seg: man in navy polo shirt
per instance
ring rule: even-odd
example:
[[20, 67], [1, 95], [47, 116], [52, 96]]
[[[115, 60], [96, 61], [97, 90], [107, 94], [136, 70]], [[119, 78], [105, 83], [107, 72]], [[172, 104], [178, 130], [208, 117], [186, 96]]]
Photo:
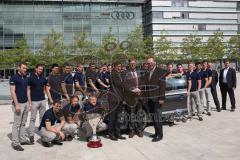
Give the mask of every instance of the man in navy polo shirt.
[[205, 91], [206, 103], [206, 107], [207, 115], [210, 116], [211, 116], [211, 108], [210, 104], [211, 102], [210, 95], [211, 90], [210, 86], [211, 88], [212, 78], [212, 70], [208, 69], [207, 66], [208, 61], [207, 63], [207, 61], [203, 61], [202, 64], [202, 70], [207, 72], [207, 76], [208, 80], [206, 83]]
[[81, 106], [83, 105], [82, 100], [86, 93], [86, 77], [85, 77], [83, 64], [79, 63], [77, 69], [77, 70], [74, 76], [75, 92], [74, 94], [78, 96], [80, 100], [80, 104]]
[[194, 63], [190, 62], [188, 65], [188, 72], [186, 74], [188, 85], [187, 92], [188, 96], [187, 101], [187, 105], [189, 117], [191, 120], [193, 115], [192, 107], [193, 105], [192, 101], [193, 99], [196, 105], [197, 110], [197, 114], [199, 118], [200, 121], [202, 121], [202, 114], [201, 105], [199, 97], [199, 91], [201, 88], [201, 78], [199, 74], [195, 71], [194, 70]]
[[65, 123], [62, 129], [65, 135], [67, 141], [71, 141], [74, 137], [74, 134], [78, 127], [79, 118], [80, 110], [80, 105], [78, 103], [79, 99], [77, 95], [73, 95], [75, 96], [72, 96], [69, 104], [68, 104], [62, 108], [62, 112], [64, 116], [65, 120]]
[[[202, 64], [200, 62], [196, 62], [198, 63], [195, 63], [196, 68], [196, 72], [200, 75], [201, 79], [201, 89], [199, 90], [199, 94], [201, 106], [202, 108], [204, 105], [204, 98], [206, 86], [208, 82], [208, 75], [207, 71], [202, 69]], [[203, 107], [202, 110], [204, 110]]]
[[61, 100], [62, 96], [61, 98], [61, 75], [59, 73], [59, 68], [58, 64], [52, 64], [51, 71], [51, 72], [48, 78], [48, 82], [50, 87], [50, 91], [51, 97], [48, 98], [50, 106], [49, 104], [50, 107], [51, 105], [52, 104], [54, 100]]
[[54, 101], [51, 108], [50, 108], [45, 112], [41, 122], [39, 128], [41, 139], [43, 146], [48, 147], [52, 147], [53, 144], [60, 145], [62, 145], [63, 144], [59, 141], [65, 139], [65, 136], [62, 130], [63, 127], [65, 122], [64, 117], [61, 111], [61, 102], [59, 101]]
[[68, 104], [69, 100], [70, 100], [70, 96], [74, 95], [73, 94], [73, 87], [74, 81], [71, 71], [71, 65], [67, 64], [66, 65], [65, 63], [64, 68], [62, 75], [61, 82], [62, 96], [63, 100], [62, 102], [62, 106], [66, 106], [64, 105]]
[[86, 77], [87, 87], [87, 91], [90, 92], [94, 92], [98, 94], [99, 92], [99, 90], [96, 86], [97, 78], [97, 74], [96, 70], [95, 65], [94, 63], [90, 63], [88, 68], [86, 72]]
[[29, 108], [27, 104], [28, 99], [27, 95], [27, 91], [28, 79], [26, 76], [27, 66], [27, 64], [23, 62], [21, 63], [20, 63], [18, 68], [18, 72], [10, 78], [10, 91], [13, 102], [12, 111], [13, 109], [14, 115], [14, 122], [12, 128], [12, 148], [18, 151], [23, 151], [24, 149], [20, 146], [23, 145], [31, 145], [32, 143], [27, 140], [26, 135], [25, 125], [27, 120]]
[[110, 76], [107, 71], [107, 66], [108, 65], [104, 64], [103, 65], [101, 68], [102, 71], [98, 72], [97, 77], [97, 81], [99, 85], [99, 89], [101, 90], [108, 89], [109, 87], [109, 80]]
[[48, 83], [47, 79], [43, 76], [43, 72], [44, 68], [43, 64], [37, 64], [35, 67], [35, 73], [31, 73], [31, 74], [28, 81], [28, 99], [30, 100], [31, 112], [30, 122], [29, 127], [29, 132], [30, 140], [33, 144], [34, 142], [34, 137], [35, 123], [37, 115], [38, 110], [39, 112], [39, 122], [41, 122], [41, 120], [46, 110], [46, 106], [45, 93], [47, 93], [47, 96], [50, 97], [50, 95]]

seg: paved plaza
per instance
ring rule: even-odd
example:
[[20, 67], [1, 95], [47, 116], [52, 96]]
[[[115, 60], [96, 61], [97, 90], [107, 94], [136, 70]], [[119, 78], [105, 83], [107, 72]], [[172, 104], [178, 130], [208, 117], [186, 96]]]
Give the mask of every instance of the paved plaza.
[[[154, 128], [151, 126], [146, 128], [144, 134], [144, 138], [138, 138], [136, 135], [133, 139], [121, 140], [114, 142], [101, 136], [103, 148], [93, 149], [87, 147], [87, 142], [75, 139], [71, 142], [64, 142], [64, 146], [55, 146], [51, 148], [45, 148], [41, 145], [40, 140], [38, 135], [34, 138], [38, 141], [32, 146], [24, 146], [25, 152], [20, 152], [14, 151], [11, 147], [11, 131], [13, 116], [10, 105], [0, 105], [0, 115], [1, 119], [0, 124], [1, 128], [0, 133], [0, 159], [3, 160], [56, 160], [54, 159], [61, 160], [71, 159], [82, 160], [162, 160], [214, 160], [212, 159], [221, 160], [240, 160], [240, 126], [239, 128], [240, 120], [240, 89], [239, 82], [236, 92], [235, 90], [236, 104], [236, 111], [232, 113], [229, 110], [218, 113], [213, 109], [211, 117], [204, 115], [204, 121], [200, 122], [196, 119], [186, 122], [188, 123], [177, 122], [172, 128], [165, 124], [164, 129], [164, 137], [162, 141], [153, 144], [148, 136], [154, 132]], [[238, 82], [240, 79], [240, 73], [237, 74]], [[220, 92], [218, 94], [221, 103]], [[228, 109], [230, 109], [230, 105], [228, 101]]]

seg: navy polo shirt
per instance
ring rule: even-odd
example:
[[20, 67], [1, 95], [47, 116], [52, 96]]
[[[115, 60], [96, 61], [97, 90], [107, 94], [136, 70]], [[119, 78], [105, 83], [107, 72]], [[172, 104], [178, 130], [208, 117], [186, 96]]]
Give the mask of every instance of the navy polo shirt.
[[97, 72], [93, 71], [91, 71], [87, 70], [86, 75], [87, 83], [88, 87], [92, 88], [91, 87], [89, 84], [89, 79], [91, 79], [94, 85], [95, 83], [96, 85], [97, 76]]
[[[208, 78], [213, 76], [213, 73], [211, 69], [206, 69], [207, 75], [208, 73]], [[211, 85], [211, 84], [207, 87], [209, 88]]]
[[106, 80], [108, 79], [109, 81], [110, 77], [110, 74], [109, 76], [108, 72], [103, 73], [103, 71], [100, 75], [100, 79], [102, 80], [104, 84], [108, 85]]
[[192, 83], [192, 86], [190, 90], [192, 92], [199, 90], [198, 89], [198, 80], [201, 80], [201, 78], [199, 74], [195, 71], [193, 71], [190, 75], [190, 72], [187, 72], [186, 77], [188, 82], [190, 79]]
[[208, 76], [208, 74], [206, 70], [200, 70], [202, 71], [198, 72], [201, 78], [201, 88], [204, 88], [206, 83], [205, 77], [206, 79]]
[[48, 83], [50, 87], [50, 93], [53, 100], [61, 100], [61, 75], [57, 74], [58, 75], [50, 74], [48, 78]]
[[74, 76], [74, 80], [75, 84], [77, 82], [79, 82], [79, 85], [83, 87], [85, 87], [85, 75], [84, 74], [80, 72], [76, 72]]
[[68, 117], [74, 117], [74, 116], [78, 111], [80, 109], [80, 105], [78, 104], [74, 107], [72, 107], [70, 103], [68, 104], [62, 108], [62, 112], [66, 121], [68, 122]]
[[73, 77], [71, 73], [66, 73], [68, 74], [64, 73], [62, 76], [62, 83], [65, 83], [66, 85], [67, 94], [70, 95], [74, 94], [73, 93], [73, 85], [74, 81]]
[[84, 104], [83, 109], [84, 111], [89, 112], [94, 112], [94, 108], [100, 107], [100, 103], [98, 101], [95, 106], [94, 106], [88, 102]]
[[41, 122], [39, 128], [40, 131], [42, 127], [46, 127], [45, 122], [50, 122], [52, 127], [54, 125], [57, 123], [60, 123], [60, 121], [61, 123], [60, 118], [64, 116], [63, 115], [61, 111], [61, 110], [55, 115], [53, 111], [53, 108], [51, 108], [47, 110], [44, 114]]
[[27, 96], [27, 89], [28, 81], [28, 77], [24, 76], [22, 76], [18, 73], [14, 75], [10, 78], [10, 84], [11, 86], [15, 86], [15, 91], [17, 98], [17, 99], [19, 103], [26, 103], [28, 99]]
[[31, 95], [31, 100], [34, 101], [40, 101], [45, 99], [44, 87], [48, 85], [48, 81], [47, 80], [43, 75], [39, 76], [38, 76], [34, 73], [32, 73], [29, 78], [28, 85], [29, 87], [30, 85]]

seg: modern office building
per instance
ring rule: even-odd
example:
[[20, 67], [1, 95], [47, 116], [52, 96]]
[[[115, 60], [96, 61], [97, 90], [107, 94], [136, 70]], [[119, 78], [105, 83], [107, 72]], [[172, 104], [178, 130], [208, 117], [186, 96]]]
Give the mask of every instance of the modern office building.
[[148, 14], [146, 15], [147, 23], [145, 24], [146, 28], [146, 32], [153, 35], [153, 39], [156, 40], [160, 36], [162, 31], [166, 31], [162, 33], [167, 35], [167, 37], [177, 46], [181, 45], [182, 39], [193, 32], [203, 37], [203, 42], [206, 42], [209, 36], [213, 35], [213, 31], [219, 30], [224, 33], [224, 41], [226, 42], [230, 36], [235, 35], [240, 29], [240, 0], [207, 0], [209, 1], [203, 0], [153, 0], [148, 2]]
[[43, 39], [50, 33], [52, 29], [63, 34], [65, 43], [67, 45], [71, 43], [74, 35], [81, 32], [87, 32], [90, 39], [97, 44], [100, 44], [104, 34], [108, 32], [109, 27], [112, 27], [112, 32], [119, 41], [125, 40], [129, 32], [133, 30], [136, 26], [143, 25], [147, 35], [152, 35], [154, 40], [158, 38], [163, 30], [167, 31], [168, 36], [177, 47], [181, 42], [183, 37], [187, 36], [194, 31], [203, 36], [205, 41], [212, 35], [215, 30], [219, 29], [224, 32], [225, 41], [226, 40], [240, 30], [240, 2], [236, 0], [210, 0], [206, 1], [202, 0], [0, 0], [0, 49], [9, 49], [14, 47], [15, 42], [25, 36], [28, 43], [35, 52], [42, 47]]

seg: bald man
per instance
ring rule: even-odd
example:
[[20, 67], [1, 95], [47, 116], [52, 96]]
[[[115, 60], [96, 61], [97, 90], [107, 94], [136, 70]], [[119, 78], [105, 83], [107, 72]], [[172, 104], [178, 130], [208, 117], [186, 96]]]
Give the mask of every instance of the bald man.
[[147, 58], [148, 72], [149, 73], [145, 74], [145, 80], [146, 90], [147, 88], [145, 95], [147, 97], [148, 101], [148, 105], [151, 111], [151, 107], [154, 113], [153, 114], [153, 116], [155, 133], [156, 134], [149, 136], [153, 138], [152, 141], [152, 142], [156, 142], [162, 140], [163, 136], [162, 121], [162, 105], [164, 104], [165, 96], [165, 89], [166, 85], [165, 81], [166, 71], [157, 67], [156, 64], [156, 63], [152, 57]]

